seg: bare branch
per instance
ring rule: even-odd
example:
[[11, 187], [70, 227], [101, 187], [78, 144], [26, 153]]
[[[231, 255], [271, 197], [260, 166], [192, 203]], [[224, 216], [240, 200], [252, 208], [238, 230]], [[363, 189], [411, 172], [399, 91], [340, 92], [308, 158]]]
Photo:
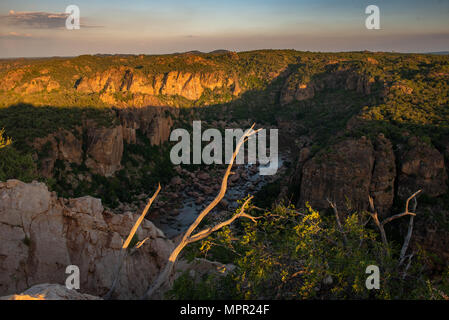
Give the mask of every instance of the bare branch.
[[370, 213], [375, 223], [378, 227], [380, 231], [383, 243], [386, 245], [388, 251], [388, 243], [385, 232], [384, 225], [394, 220], [407, 215], [410, 215], [410, 220], [407, 234], [400, 252], [399, 267], [403, 263], [405, 259], [405, 255], [410, 241], [413, 229], [413, 225], [415, 213], [409, 211], [409, 203], [412, 198], [414, 201], [412, 211], [415, 211], [417, 206], [417, 202], [415, 197], [423, 190], [419, 190], [413, 194], [407, 199], [405, 208], [405, 212], [398, 214], [392, 216], [387, 218], [380, 222], [378, 218], [377, 213], [374, 207], [373, 198], [369, 195]]
[[153, 195], [148, 202], [139, 218], [134, 225], [129, 233], [128, 237], [123, 245], [122, 249], [124, 249], [128, 248], [129, 244], [134, 236], [134, 235], [145, 217], [147, 214], [149, 208], [150, 210], [151, 205], [161, 190], [161, 185], [159, 184], [156, 191]]
[[[123, 245], [120, 253], [120, 257], [116, 272], [115, 273], [113, 282], [109, 291], [104, 297], [104, 299], [110, 299], [114, 291], [119, 278], [119, 277], [123, 264], [127, 257], [129, 253], [127, 249], [138, 228], [142, 222], [153, 202], [157, 196], [161, 189], [160, 183], [158, 187], [153, 196], [149, 200], [141, 215], [137, 220], [130, 232], [126, 240]], [[140, 248], [148, 238], [143, 239], [145, 240], [140, 241], [136, 244], [134, 249]]]
[[388, 251], [388, 242], [384, 228], [382, 222], [381, 224], [378, 218], [378, 214], [376, 210], [375, 209], [373, 199], [370, 195], [369, 198], [370, 210], [370, 214], [373, 219], [381, 234], [382, 241]]
[[330, 206], [333, 210], [336, 218], [337, 224], [339, 231], [339, 232], [343, 234], [343, 240], [345, 247], [347, 244], [347, 239], [346, 235], [343, 230], [339, 215], [336, 204], [328, 199], [327, 200]]
[[409, 202], [412, 198], [415, 200], [414, 209], [412, 210], [416, 209], [416, 201], [415, 196], [419, 194], [422, 190], [419, 190], [416, 192], [407, 199], [406, 203], [405, 212], [398, 214], [397, 214], [386, 219], [382, 222], [383, 225], [403, 216], [408, 215], [415, 216], [416, 214], [412, 212], [409, 212], [408, 207], [409, 209]]
[[194, 222], [188, 229], [184, 235], [183, 240], [186, 240], [201, 222], [206, 215], [222, 200], [226, 192], [227, 188], [227, 183], [233, 164], [238, 153], [241, 147], [248, 137], [254, 134], [260, 130], [255, 131], [253, 130], [254, 124], [248, 129], [240, 139], [236, 146], [236, 150], [234, 152], [227, 169], [222, 180], [221, 188], [219, 193], [215, 199], [203, 210]]
[[[408, 248], [411, 237], [412, 236], [414, 219], [415, 214], [412, 214], [410, 218], [407, 234], [406, 234], [403, 245], [401, 249], [399, 263], [399, 267], [403, 263], [405, 259], [405, 255]], [[416, 192], [413, 195], [407, 199], [406, 206], [406, 212], [408, 212], [409, 201], [413, 198], [414, 201], [412, 209], [414, 211], [416, 210], [417, 204], [416, 195], [420, 193], [422, 191], [420, 190]]]
[[407, 272], [411, 265], [413, 254], [413, 253], [409, 255], [408, 258], [408, 262], [402, 275], [402, 279], [405, 279], [406, 275], [407, 277]]
[[147, 236], [146, 238], [141, 241], [140, 241], [135, 245], [135, 249], [137, 249], [141, 247], [149, 238]]
[[397, 214], [387, 218], [386, 219], [382, 221], [382, 225], [384, 225], [394, 220], [402, 217], [408, 215], [415, 216], [416, 214], [412, 212], [402, 212], [404, 213]]
[[408, 212], [409, 201], [413, 198], [415, 202], [414, 201], [414, 206], [412, 210], [413, 211], [417, 210], [416, 209], [417, 204], [416, 199], [415, 197], [422, 191], [421, 189], [419, 190], [413, 194], [407, 199], [406, 204], [405, 212]]
[[188, 243], [192, 243], [198, 241], [207, 237], [214, 232], [228, 225], [229, 225], [237, 219], [243, 217], [245, 217], [252, 220], [253, 222], [257, 222], [255, 217], [252, 216], [245, 213], [244, 210], [247, 205], [249, 202], [253, 197], [251, 195], [244, 203], [241, 208], [239, 213], [235, 215], [231, 218], [212, 227], [203, 230], [192, 236], [188, 238]]

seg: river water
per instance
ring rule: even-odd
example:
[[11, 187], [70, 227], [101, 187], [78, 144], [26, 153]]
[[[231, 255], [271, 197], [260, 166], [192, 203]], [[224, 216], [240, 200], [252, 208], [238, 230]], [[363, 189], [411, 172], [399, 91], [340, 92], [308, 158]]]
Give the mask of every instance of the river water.
[[[226, 209], [220, 208], [220, 204], [207, 215], [210, 217], [219, 213], [218, 212], [226, 210], [231, 218], [232, 213], [238, 206], [237, 200], [244, 198], [249, 194], [254, 195], [257, 191], [261, 190], [263, 186], [275, 180], [282, 172], [284, 168], [284, 163], [287, 158], [285, 154], [279, 154], [278, 159], [278, 170], [275, 175], [268, 176], [259, 174], [259, 164], [256, 171], [253, 167], [256, 164], [246, 164], [242, 165], [247, 176], [247, 181], [242, 179], [228, 186], [224, 199], [229, 203]], [[201, 211], [216, 197], [218, 191], [209, 196], [204, 196], [205, 200], [200, 205], [196, 204], [197, 197], [192, 197], [187, 193], [198, 192], [194, 185], [186, 186], [181, 195], [183, 204], [179, 211], [179, 215], [167, 217], [164, 219], [156, 219], [154, 222], [158, 228], [162, 230], [169, 238], [173, 238], [186, 231], [196, 218]]]

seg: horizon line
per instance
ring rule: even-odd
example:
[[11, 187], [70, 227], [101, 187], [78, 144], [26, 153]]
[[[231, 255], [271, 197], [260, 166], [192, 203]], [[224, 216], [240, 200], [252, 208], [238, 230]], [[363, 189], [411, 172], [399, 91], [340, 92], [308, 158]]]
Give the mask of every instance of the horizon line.
[[68, 58], [74, 58], [86, 55], [93, 56], [141, 56], [139, 55], [152, 56], [177, 55], [186, 54], [213, 54], [215, 51], [217, 54], [221, 54], [216, 51], [224, 51], [237, 53], [241, 53], [259, 51], [294, 51], [298, 52], [321, 53], [361, 53], [365, 52], [370, 53], [385, 53], [408, 54], [434, 54], [449, 55], [449, 49], [445, 50], [416, 52], [398, 51], [393, 50], [389, 51], [381, 51], [361, 50], [327, 51], [298, 50], [289, 48], [280, 49], [268, 48], [259, 48], [261, 49], [245, 50], [239, 50], [217, 49], [207, 52], [196, 50], [191, 50], [183, 52], [157, 53], [152, 54], [150, 53], [89, 53], [70, 56], [30, 56], [0, 57], [0, 60], [19, 59], [35, 59]]

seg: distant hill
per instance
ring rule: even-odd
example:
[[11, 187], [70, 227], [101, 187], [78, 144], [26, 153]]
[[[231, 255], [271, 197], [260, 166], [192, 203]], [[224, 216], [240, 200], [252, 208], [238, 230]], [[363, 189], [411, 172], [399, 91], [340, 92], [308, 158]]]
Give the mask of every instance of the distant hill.
[[441, 55], [448, 55], [449, 53], [449, 51], [441, 51], [437, 52], [430, 52], [426, 54]]
[[211, 54], [224, 54], [232, 52], [232, 51], [224, 49], [219, 49], [209, 52]]

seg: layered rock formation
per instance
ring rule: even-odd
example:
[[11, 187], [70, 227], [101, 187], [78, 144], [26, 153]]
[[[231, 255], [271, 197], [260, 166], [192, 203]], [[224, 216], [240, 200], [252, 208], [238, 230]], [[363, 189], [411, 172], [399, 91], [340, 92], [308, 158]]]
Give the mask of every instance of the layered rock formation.
[[383, 217], [388, 216], [390, 210], [393, 204], [395, 193], [395, 182], [397, 173], [396, 170], [396, 158], [393, 149], [392, 143], [381, 134], [377, 138], [374, 144], [374, 157], [375, 161], [370, 184], [370, 194], [374, 201], [375, 208], [378, 210], [379, 216]]
[[129, 144], [136, 144], [136, 130], [141, 130], [142, 133], [146, 135], [152, 145], [160, 145], [165, 142], [168, 141], [174, 121], [179, 115], [179, 109], [166, 107], [147, 107], [143, 108], [131, 108], [117, 109], [117, 114], [123, 129], [123, 136], [125, 141]]
[[398, 195], [402, 198], [406, 198], [412, 193], [419, 189], [423, 189], [424, 193], [431, 197], [435, 197], [447, 193], [447, 187], [446, 182], [447, 178], [447, 174], [444, 161], [444, 156], [437, 150], [415, 137], [411, 137], [408, 142], [408, 150], [401, 153], [401, 163], [400, 165]]
[[[302, 207], [307, 201], [315, 208], [325, 208], [329, 206], [326, 199], [335, 201], [341, 210], [354, 209], [362, 210], [368, 207], [368, 197], [372, 196], [377, 210], [381, 216], [388, 215], [396, 195], [402, 201], [421, 188], [424, 194], [430, 197], [438, 196], [447, 193], [447, 176], [443, 155], [436, 149], [420, 141], [415, 137], [410, 138], [408, 149], [401, 152], [397, 161], [390, 141], [380, 134], [373, 143], [366, 138], [345, 140], [333, 146], [328, 153], [319, 153], [304, 163], [303, 159], [298, 162], [300, 165], [295, 174], [301, 177], [299, 203]], [[395, 170], [398, 164], [399, 171]]]
[[[103, 71], [80, 76], [74, 73], [72, 87], [77, 91], [84, 94], [97, 93], [105, 94], [105, 97], [109, 97], [110, 104], [120, 104], [120, 101], [114, 99], [112, 94], [120, 92], [123, 93], [130, 93], [142, 96], [152, 96], [156, 97], [160, 95], [175, 96], [180, 96], [190, 100], [197, 100], [201, 97], [205, 90], [213, 90], [217, 88], [225, 88], [230, 90], [233, 95], [240, 95], [241, 89], [238, 80], [236, 76], [227, 74], [222, 71], [204, 72], [171, 71], [164, 73], [145, 74], [122, 66], [123, 67], [111, 67]], [[45, 91], [50, 92], [61, 87], [60, 83], [54, 80], [48, 75], [41, 75], [30, 80], [17, 87], [17, 83], [23, 78], [23, 72], [12, 71], [7, 76], [4, 82], [0, 85], [0, 89], [7, 90], [13, 90], [17, 93], [26, 94], [36, 93]]]
[[375, 81], [374, 78], [365, 75], [350, 71], [336, 71], [338, 72], [327, 73], [308, 81], [305, 81], [295, 73], [291, 74], [287, 79], [282, 89], [280, 99], [281, 105], [285, 105], [294, 101], [300, 101], [310, 99], [314, 97], [316, 93], [328, 89], [336, 89], [338, 88], [346, 90], [355, 90], [360, 93], [367, 95], [371, 93], [371, 88]]
[[87, 158], [85, 163], [88, 168], [92, 169], [93, 172], [106, 176], [110, 176], [115, 172], [121, 168], [120, 164], [123, 153], [123, 129], [121, 125], [116, 127], [108, 128], [98, 128], [92, 127], [87, 129], [87, 148], [86, 152]]
[[[52, 177], [54, 167], [56, 160], [62, 160], [78, 164], [82, 164], [83, 156], [82, 142], [80, 138], [75, 136], [73, 132], [62, 129], [55, 133], [48, 135], [47, 137], [35, 139], [33, 143], [34, 148], [39, 151], [40, 171], [44, 177]], [[81, 128], [79, 127], [75, 129], [75, 133], [79, 136], [81, 135]]]
[[[100, 200], [90, 197], [71, 199], [63, 199], [50, 192], [44, 184], [35, 182], [28, 184], [15, 180], [0, 183], [0, 296], [20, 292], [34, 284], [45, 283], [64, 284], [67, 276], [65, 272], [67, 265], [77, 265], [80, 270], [80, 292], [101, 296], [107, 292], [111, 285], [118, 261], [121, 247], [125, 238], [137, 219], [137, 214], [127, 213], [119, 215], [105, 212]], [[144, 220], [137, 232], [138, 239], [150, 238], [136, 252], [125, 261], [116, 292], [118, 298], [136, 298], [142, 294], [165, 263], [173, 247], [173, 243], [148, 220]]]
[[317, 155], [305, 163], [302, 169], [302, 180], [300, 190], [300, 201], [302, 206], [307, 201], [315, 208], [328, 208], [327, 199], [335, 201], [339, 208], [343, 208], [352, 207], [358, 209], [364, 209], [367, 207], [370, 184], [374, 163], [374, 156], [373, 147], [370, 141], [366, 139], [352, 140], [346, 140], [334, 146], [332, 151], [326, 154]]
[[144, 107], [140, 108], [133, 108], [115, 109], [118, 124], [107, 127], [100, 126], [92, 120], [84, 121], [83, 125], [77, 127], [72, 131], [61, 129], [43, 138], [37, 138], [32, 142], [33, 148], [37, 150], [36, 157], [39, 162], [39, 173], [45, 177], [53, 177], [54, 167], [57, 160], [61, 160], [70, 163], [81, 164], [84, 160], [86, 166], [94, 173], [106, 176], [111, 176], [120, 169], [124, 148], [124, 143], [133, 144], [137, 143], [136, 133], [138, 129], [148, 138], [151, 145], [160, 145], [168, 141], [175, 118], [179, 115], [179, 109], [166, 107]]

